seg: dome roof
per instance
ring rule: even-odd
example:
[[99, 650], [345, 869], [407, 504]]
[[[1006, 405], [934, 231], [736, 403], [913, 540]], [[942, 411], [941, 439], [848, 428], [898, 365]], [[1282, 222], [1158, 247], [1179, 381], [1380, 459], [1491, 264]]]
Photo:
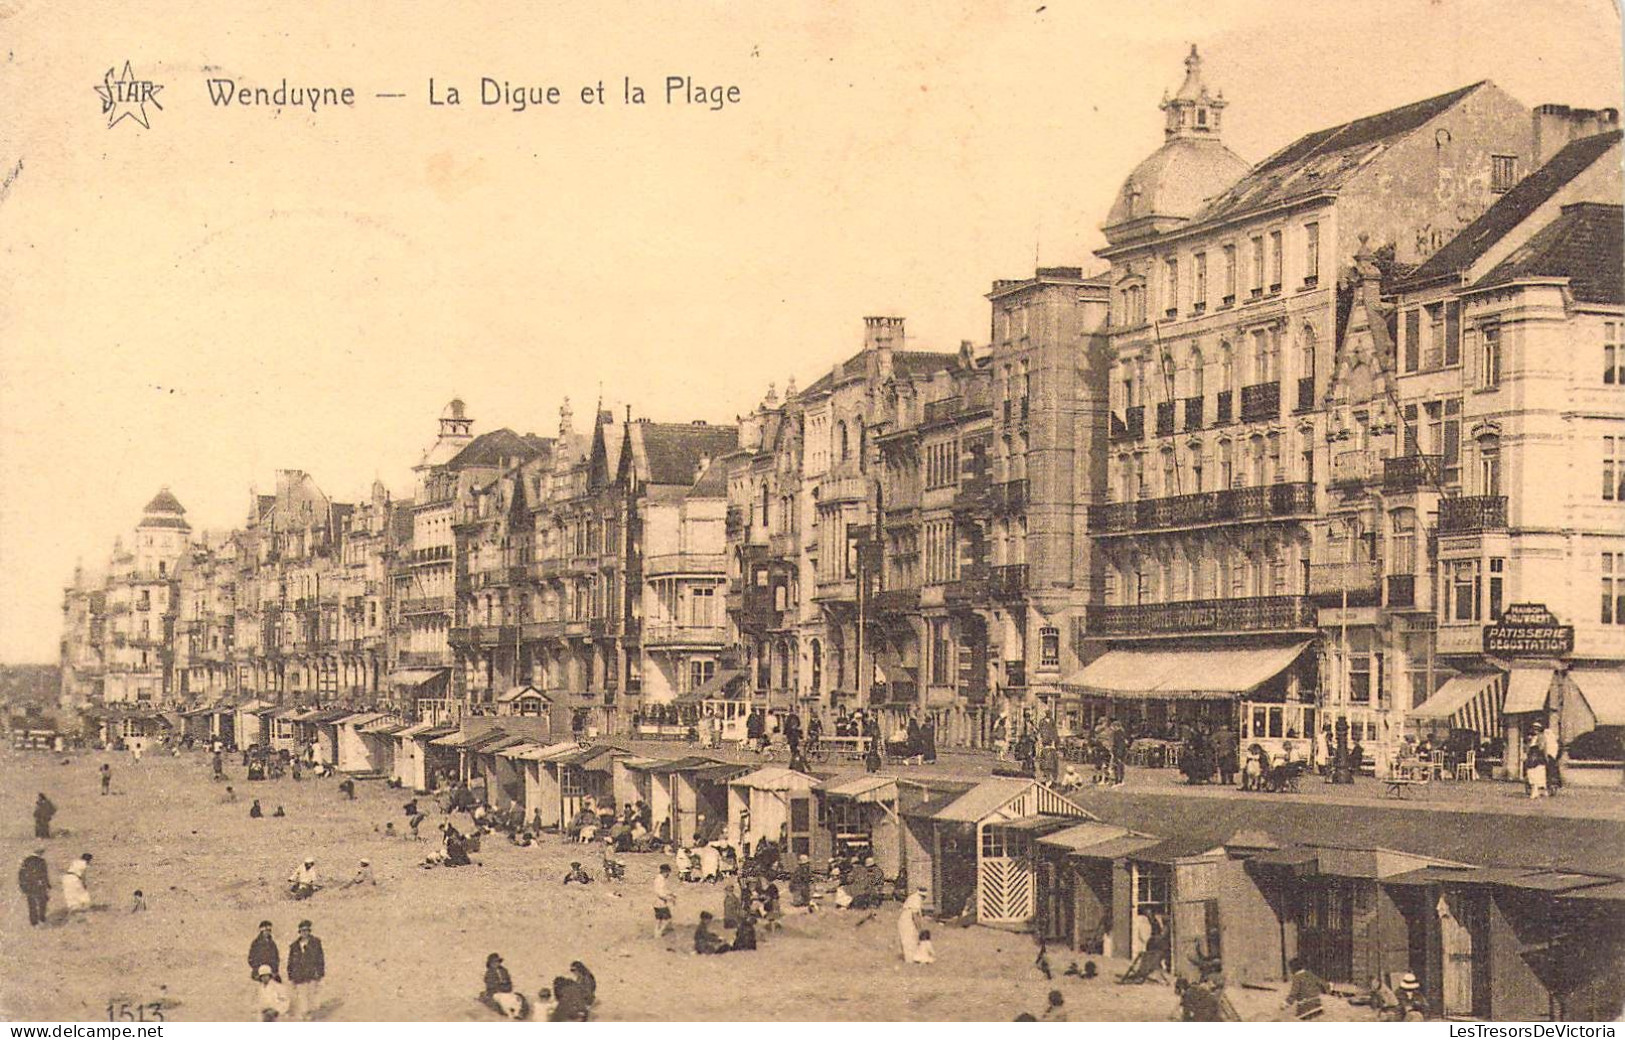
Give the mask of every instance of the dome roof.
[[1147, 218], [1189, 219], [1197, 213], [1205, 201], [1229, 188], [1251, 169], [1248, 164], [1218, 140], [1175, 137], [1168, 140], [1155, 152], [1137, 166], [1123, 184], [1103, 226], [1109, 228]]
[[144, 508], [143, 512], [149, 514], [159, 513], [184, 514], [186, 510], [167, 487], [163, 487]]
[[455, 398], [448, 403], [442, 413], [441, 419], [458, 420], [464, 420], [466, 417], [466, 407], [463, 401], [459, 398]]

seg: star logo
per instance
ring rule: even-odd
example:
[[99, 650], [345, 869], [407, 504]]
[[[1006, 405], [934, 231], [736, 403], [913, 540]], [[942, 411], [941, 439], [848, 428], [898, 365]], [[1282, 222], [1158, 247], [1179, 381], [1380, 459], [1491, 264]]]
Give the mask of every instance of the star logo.
[[135, 76], [130, 62], [126, 61], [121, 74], [115, 79], [115, 68], [108, 68], [102, 84], [94, 88], [102, 100], [102, 114], [107, 116], [110, 129], [128, 117], [144, 128], [150, 129], [149, 117], [146, 106], [150, 104], [158, 110], [164, 109], [155, 97], [164, 87], [148, 80], [138, 80]]

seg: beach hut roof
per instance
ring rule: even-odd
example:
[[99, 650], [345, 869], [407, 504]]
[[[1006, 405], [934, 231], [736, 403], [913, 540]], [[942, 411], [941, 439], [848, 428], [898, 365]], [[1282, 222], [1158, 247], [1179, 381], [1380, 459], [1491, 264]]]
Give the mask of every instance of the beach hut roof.
[[995, 778], [978, 784], [933, 816], [936, 820], [948, 822], [978, 823], [1000, 815], [1010, 819], [1033, 815], [1071, 816], [1094, 819], [1093, 815], [1037, 780], [1010, 778]]
[[729, 785], [768, 791], [799, 791], [808, 790], [822, 786], [818, 779], [795, 770], [779, 766], [768, 766], [732, 779]]

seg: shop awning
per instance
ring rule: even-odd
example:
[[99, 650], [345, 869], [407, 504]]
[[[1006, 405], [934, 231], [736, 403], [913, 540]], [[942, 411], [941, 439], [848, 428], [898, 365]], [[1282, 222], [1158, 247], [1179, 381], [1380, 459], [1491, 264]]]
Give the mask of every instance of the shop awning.
[[862, 775], [825, 788], [826, 797], [862, 802], [895, 802], [898, 796], [895, 779], [876, 775]]
[[707, 681], [675, 698], [674, 703], [687, 704], [697, 704], [706, 699], [740, 699], [728, 695], [729, 687], [737, 680], [744, 676], [745, 672], [740, 669], [724, 669], [718, 671]]
[[442, 668], [430, 669], [399, 669], [390, 673], [389, 682], [393, 685], [405, 687], [417, 687], [449, 674], [448, 669]]
[[1618, 669], [1573, 669], [1568, 674], [1568, 695], [1578, 694], [1593, 721], [1591, 726], [1581, 729], [1568, 728], [1566, 735], [1571, 737], [1599, 726], [1625, 726], [1625, 671]]
[[1412, 718], [1447, 721], [1453, 729], [1469, 729], [1487, 739], [1499, 736], [1504, 673], [1496, 672], [1456, 675], [1448, 680], [1424, 702], [1408, 713]]
[[1183, 650], [1112, 649], [1061, 684], [1070, 692], [1119, 698], [1191, 699], [1232, 697], [1257, 688], [1289, 667], [1309, 645], [1306, 641], [1283, 647], [1272, 648]]
[[1554, 670], [1546, 667], [1513, 667], [1509, 674], [1506, 696], [1502, 708], [1503, 714], [1514, 714], [1540, 712], [1546, 709], [1554, 677]]

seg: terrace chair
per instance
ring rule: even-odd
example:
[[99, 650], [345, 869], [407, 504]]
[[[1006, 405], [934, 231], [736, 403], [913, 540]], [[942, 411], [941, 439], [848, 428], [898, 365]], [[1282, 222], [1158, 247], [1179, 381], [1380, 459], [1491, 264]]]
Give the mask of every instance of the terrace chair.
[[1477, 775], [1476, 760], [1476, 750], [1470, 750], [1465, 753], [1463, 760], [1457, 763], [1454, 774], [1455, 779], [1459, 781], [1470, 781], [1476, 779]]

